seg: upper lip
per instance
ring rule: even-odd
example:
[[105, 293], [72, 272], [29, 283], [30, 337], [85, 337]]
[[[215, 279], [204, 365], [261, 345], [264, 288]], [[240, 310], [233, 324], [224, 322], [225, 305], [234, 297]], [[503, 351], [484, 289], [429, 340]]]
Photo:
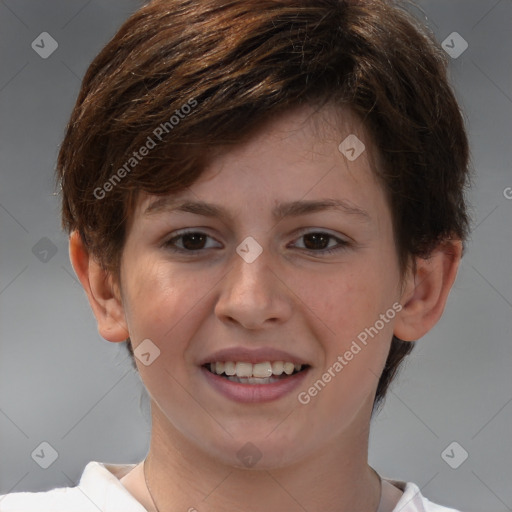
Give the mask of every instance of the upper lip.
[[305, 365], [307, 364], [304, 359], [293, 355], [287, 352], [269, 347], [256, 348], [250, 349], [243, 347], [234, 347], [217, 351], [206, 357], [200, 362], [200, 366], [210, 363], [231, 361], [234, 362], [247, 362], [255, 364], [268, 361], [271, 362], [279, 361], [288, 362]]

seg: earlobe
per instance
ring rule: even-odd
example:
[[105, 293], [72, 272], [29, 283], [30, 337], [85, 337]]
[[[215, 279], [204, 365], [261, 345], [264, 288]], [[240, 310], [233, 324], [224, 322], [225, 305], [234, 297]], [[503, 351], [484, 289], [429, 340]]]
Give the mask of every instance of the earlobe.
[[129, 335], [121, 299], [114, 282], [112, 274], [105, 270], [87, 251], [78, 232], [74, 231], [70, 237], [69, 243], [70, 259], [75, 272], [85, 291], [94, 314], [96, 318], [100, 335], [105, 339], [112, 342], [118, 342], [125, 341]]
[[443, 313], [450, 290], [456, 278], [458, 267], [462, 254], [462, 242], [458, 240], [447, 240], [437, 246], [428, 258], [415, 258], [415, 270], [411, 269], [407, 275], [401, 302], [403, 308], [397, 318], [394, 330], [394, 335], [404, 341], [416, 341], [427, 333], [438, 321]]

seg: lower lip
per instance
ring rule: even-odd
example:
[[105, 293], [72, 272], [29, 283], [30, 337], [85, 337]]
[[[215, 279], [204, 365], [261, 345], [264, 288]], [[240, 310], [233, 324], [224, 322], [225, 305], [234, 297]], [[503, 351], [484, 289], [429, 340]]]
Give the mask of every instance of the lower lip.
[[305, 378], [310, 368], [307, 368], [298, 373], [275, 382], [267, 384], [248, 384], [233, 382], [225, 378], [211, 372], [205, 368], [201, 367], [203, 373], [209, 384], [226, 397], [237, 402], [250, 403], [267, 402], [276, 400], [288, 394], [301, 385]]

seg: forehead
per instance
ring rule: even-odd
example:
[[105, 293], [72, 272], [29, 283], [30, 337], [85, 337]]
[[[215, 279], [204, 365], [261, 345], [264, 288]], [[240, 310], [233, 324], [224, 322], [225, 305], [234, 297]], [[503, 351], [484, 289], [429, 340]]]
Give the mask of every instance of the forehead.
[[[361, 155], [364, 163], [374, 167], [375, 152], [371, 135], [361, 119], [349, 108], [329, 103], [321, 107], [313, 104], [295, 107], [275, 115], [252, 131], [251, 136], [235, 146], [219, 146], [213, 151], [211, 161], [206, 170], [215, 171], [223, 162], [236, 160], [249, 161], [253, 159], [262, 161], [269, 157], [277, 163], [293, 163], [297, 161], [315, 162], [328, 155], [334, 155], [334, 161], [349, 168], [362, 168], [361, 162], [355, 163]], [[287, 152], [281, 151], [288, 148]]]
[[[159, 212], [176, 204], [182, 199], [238, 205], [253, 206], [258, 203], [265, 203], [272, 207], [272, 214], [277, 217], [284, 212], [276, 203], [333, 199], [347, 212], [365, 211], [357, 206], [358, 201], [377, 205], [375, 196], [383, 193], [374, 168], [377, 161], [370, 136], [360, 119], [348, 109], [341, 110], [329, 106], [319, 109], [308, 105], [287, 111], [264, 124], [245, 141], [233, 146], [220, 146], [216, 148], [199, 178], [185, 190], [169, 194], [164, 197], [141, 194], [138, 204], [138, 214]], [[289, 203], [286, 209], [294, 208]]]

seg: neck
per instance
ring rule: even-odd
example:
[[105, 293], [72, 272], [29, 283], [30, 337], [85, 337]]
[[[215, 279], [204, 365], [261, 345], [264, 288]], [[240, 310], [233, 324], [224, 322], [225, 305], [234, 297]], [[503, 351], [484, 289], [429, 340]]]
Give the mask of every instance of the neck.
[[153, 427], [150, 448], [145, 463], [145, 472], [150, 494], [155, 506], [147, 509], [156, 512], [167, 510], [199, 510], [203, 512], [237, 512], [243, 507], [244, 511], [281, 510], [302, 512], [306, 510], [337, 512], [351, 512], [376, 511], [380, 500], [380, 483], [378, 475], [367, 463], [368, 429], [362, 429], [356, 438], [338, 439], [310, 457], [294, 464], [279, 468], [257, 469], [257, 465], [250, 469], [240, 469], [223, 463], [199, 450], [178, 432], [170, 430], [169, 425], [158, 411], [158, 407], [153, 407]]

